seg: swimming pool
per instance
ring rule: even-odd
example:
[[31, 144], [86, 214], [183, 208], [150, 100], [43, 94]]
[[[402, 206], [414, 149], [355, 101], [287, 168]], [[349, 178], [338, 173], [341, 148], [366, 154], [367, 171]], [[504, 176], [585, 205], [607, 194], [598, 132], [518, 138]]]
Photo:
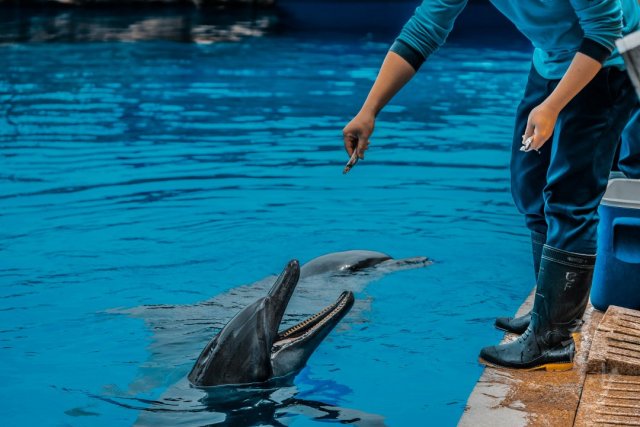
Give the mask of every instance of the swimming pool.
[[[398, 258], [425, 255], [435, 262], [429, 267], [386, 274], [355, 296], [368, 307], [357, 316], [349, 315], [312, 357], [295, 382], [300, 397], [383, 417], [388, 425], [409, 425], [426, 418], [435, 425], [455, 425], [481, 369], [476, 360], [479, 349], [502, 336], [492, 328], [492, 317], [513, 312], [533, 286], [527, 233], [509, 197], [508, 148], [514, 111], [525, 82], [529, 53], [513, 48], [453, 43], [436, 54], [412, 83], [381, 113], [368, 155], [348, 176], [340, 174], [346, 159], [341, 147], [341, 130], [362, 103], [388, 45], [387, 39], [301, 36], [283, 33], [233, 42], [190, 44], [157, 41], [140, 43], [20, 43], [0, 45], [0, 160], [0, 222], [1, 416], [4, 425], [130, 425], [138, 418], [142, 399], [155, 400], [189, 371], [192, 361], [170, 366], [157, 360], [181, 360], [180, 348], [151, 346], [154, 332], [139, 318], [119, 314], [117, 310], [153, 304], [190, 305], [278, 272], [291, 257], [305, 261], [325, 253], [357, 248], [384, 251]], [[313, 414], [282, 416], [278, 421], [295, 425], [318, 425]], [[111, 400], [131, 398], [130, 409]], [[156, 363], [153, 375], [140, 368]]]

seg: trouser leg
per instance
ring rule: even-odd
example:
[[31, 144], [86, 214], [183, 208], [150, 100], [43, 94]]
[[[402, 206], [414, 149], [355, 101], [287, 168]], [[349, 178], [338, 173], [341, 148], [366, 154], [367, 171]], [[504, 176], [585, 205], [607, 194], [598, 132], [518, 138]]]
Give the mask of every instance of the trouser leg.
[[622, 134], [621, 143], [619, 150], [619, 158], [617, 164], [618, 169], [630, 178], [636, 179], [640, 179], [640, 103], [638, 103], [630, 120], [627, 124]]
[[[597, 209], [606, 187], [616, 148], [623, 130], [637, 101], [634, 90], [624, 71], [608, 67], [601, 70], [596, 76], [563, 110], [560, 114], [551, 140], [547, 142], [551, 151], [544, 192], [544, 213], [547, 225], [547, 244], [555, 248], [575, 253], [594, 254], [596, 250]], [[528, 157], [532, 153], [522, 153]]]
[[[510, 168], [511, 174], [511, 188], [513, 199], [520, 213], [524, 215], [525, 223], [531, 234], [532, 252], [534, 276], [537, 281], [542, 248], [546, 240], [547, 225], [544, 216], [544, 207], [543, 190], [546, 183], [546, 174], [550, 159], [551, 149], [543, 147], [537, 155], [525, 155], [520, 149], [529, 114], [531, 110], [541, 103], [551, 93], [553, 82], [541, 77], [532, 66], [522, 100], [517, 109], [513, 136]], [[510, 317], [498, 317], [495, 322], [495, 326], [499, 329], [518, 334], [523, 333], [528, 327], [530, 320], [530, 312], [522, 316], [514, 318]]]
[[520, 150], [530, 111], [544, 101], [551, 92], [553, 82], [540, 76], [532, 66], [523, 98], [516, 111], [516, 117], [512, 142], [510, 167], [511, 177], [511, 190], [514, 202], [519, 212], [523, 214], [527, 228], [537, 235], [547, 235], [547, 226], [544, 215], [544, 206], [543, 191], [546, 184], [546, 175], [550, 160], [551, 149], [546, 145], [537, 153], [525, 153]]

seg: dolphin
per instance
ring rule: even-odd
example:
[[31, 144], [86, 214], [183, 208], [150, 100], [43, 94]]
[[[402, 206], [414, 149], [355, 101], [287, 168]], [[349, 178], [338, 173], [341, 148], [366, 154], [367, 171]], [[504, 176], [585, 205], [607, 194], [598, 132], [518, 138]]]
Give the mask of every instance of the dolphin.
[[268, 294], [241, 310], [219, 333], [214, 336], [200, 354], [188, 376], [189, 383], [198, 387], [264, 383], [290, 379], [302, 369], [313, 352], [352, 307], [354, 300], [353, 291], [343, 291], [337, 301], [315, 314], [281, 332], [279, 330], [285, 311], [300, 278], [300, 268], [298, 260], [292, 260], [278, 277]]
[[[395, 259], [384, 253], [365, 250], [352, 250], [324, 255], [311, 260], [301, 266], [296, 286], [292, 286], [295, 268], [288, 266], [280, 277], [270, 276], [252, 283], [231, 288], [215, 296], [192, 304], [180, 305], [159, 304], [108, 310], [113, 313], [143, 320], [152, 333], [148, 347], [149, 359], [138, 366], [139, 374], [125, 391], [106, 384], [103, 394], [90, 396], [139, 412], [135, 426], [236, 424], [247, 425], [285, 425], [292, 414], [322, 420], [335, 420], [342, 423], [371, 426], [384, 425], [383, 416], [342, 407], [338, 404], [349, 388], [330, 379], [305, 379], [308, 368], [298, 374], [307, 388], [315, 383], [325, 402], [307, 399], [309, 391], [302, 393], [290, 382], [309, 355], [296, 355], [297, 363], [285, 362], [285, 353], [275, 359], [284, 362], [269, 368], [264, 360], [259, 378], [268, 378], [266, 382], [241, 385], [194, 386], [190, 378], [192, 371], [215, 372], [212, 368], [195, 369], [206, 350], [214, 347], [210, 343], [202, 350], [202, 343], [217, 336], [236, 319], [240, 322], [242, 312], [264, 297], [265, 310], [261, 312], [267, 318], [266, 301], [278, 289], [292, 293], [281, 322], [272, 321], [271, 328], [278, 323], [286, 330], [276, 333], [263, 329], [263, 336], [271, 335], [273, 341], [268, 354], [275, 354], [273, 343], [289, 329], [323, 311], [322, 307], [348, 302], [350, 293], [362, 294], [368, 284], [391, 272], [424, 267], [432, 263], [427, 257]], [[327, 335], [346, 314], [347, 326], [367, 321], [367, 312], [372, 300], [365, 295], [354, 302], [350, 311], [344, 306], [339, 309], [340, 316], [321, 316], [331, 320], [330, 325], [319, 328]], [[313, 354], [314, 346], [301, 341], [291, 349], [307, 348]], [[223, 379], [224, 375], [213, 382], [244, 381], [248, 379]], [[326, 337], [316, 331], [317, 345]], [[336, 293], [343, 290], [348, 293], [335, 301]], [[290, 371], [289, 375], [278, 377], [285, 371]], [[333, 390], [330, 395], [324, 396], [327, 390]], [[314, 324], [304, 324], [311, 329]]]
[[[269, 276], [254, 283], [233, 287], [211, 298], [184, 305], [160, 304], [110, 309], [109, 313], [142, 319], [152, 333], [148, 347], [149, 360], [140, 364], [138, 377], [131, 382], [126, 393], [130, 395], [146, 393], [155, 388], [168, 386], [179, 381], [192, 366], [186, 367], [189, 362], [197, 359], [202, 350], [202, 343], [207, 341], [230, 321], [236, 313], [266, 294], [274, 283], [275, 276]], [[421, 268], [432, 263], [427, 257], [395, 259], [385, 253], [367, 250], [351, 250], [327, 254], [310, 260], [301, 266], [299, 283], [288, 305], [282, 324], [286, 327], [296, 324], [334, 301], [336, 294], [336, 283], [342, 289], [359, 294], [372, 282], [389, 273], [407, 269]], [[348, 317], [355, 320], [364, 318], [371, 302], [366, 295], [355, 303]]]

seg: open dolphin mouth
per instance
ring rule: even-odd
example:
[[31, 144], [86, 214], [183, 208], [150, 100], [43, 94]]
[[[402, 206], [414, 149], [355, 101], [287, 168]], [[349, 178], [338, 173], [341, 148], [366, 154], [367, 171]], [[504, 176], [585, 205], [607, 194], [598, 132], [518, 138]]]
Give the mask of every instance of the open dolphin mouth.
[[266, 296], [245, 307], [215, 336], [211, 339], [198, 358], [188, 376], [191, 385], [198, 387], [207, 387], [227, 385], [255, 384], [259, 383], [273, 385], [287, 382], [304, 367], [310, 356], [352, 307], [354, 302], [353, 293], [349, 291], [343, 292], [335, 302], [309, 318], [281, 332], [279, 331], [286, 310], [300, 277], [300, 267], [297, 260], [292, 260], [278, 277]]
[[319, 312], [297, 324], [279, 333], [274, 341], [272, 348], [272, 353], [275, 353], [284, 348], [312, 337], [322, 330], [325, 325], [330, 322], [334, 325], [338, 323], [350, 309], [354, 302], [354, 298], [353, 293], [349, 291], [344, 291], [334, 303], [326, 307]]

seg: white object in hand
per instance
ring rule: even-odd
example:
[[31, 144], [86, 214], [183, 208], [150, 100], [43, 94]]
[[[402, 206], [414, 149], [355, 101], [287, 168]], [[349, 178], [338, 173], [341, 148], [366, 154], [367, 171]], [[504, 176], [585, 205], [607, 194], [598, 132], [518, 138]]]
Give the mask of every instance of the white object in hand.
[[521, 143], [524, 145], [520, 148], [520, 151], [528, 152], [532, 150], [530, 147], [533, 141], [533, 136], [531, 136]]

